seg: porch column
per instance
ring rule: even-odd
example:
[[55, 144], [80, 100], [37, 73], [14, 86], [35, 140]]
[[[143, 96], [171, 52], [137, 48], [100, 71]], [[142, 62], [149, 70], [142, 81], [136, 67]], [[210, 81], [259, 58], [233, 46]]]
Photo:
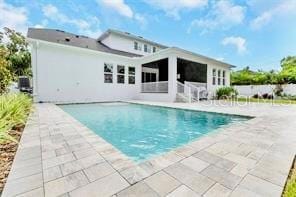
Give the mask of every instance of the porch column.
[[171, 98], [170, 100], [173, 102], [176, 98], [177, 88], [177, 56], [175, 55], [171, 55], [170, 57], [169, 55], [168, 68], [168, 75], [169, 73], [168, 80], [168, 92]]

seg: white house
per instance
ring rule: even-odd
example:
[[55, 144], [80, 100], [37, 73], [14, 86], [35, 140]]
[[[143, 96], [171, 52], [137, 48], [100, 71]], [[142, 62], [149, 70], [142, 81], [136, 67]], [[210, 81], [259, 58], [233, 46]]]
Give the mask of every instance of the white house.
[[35, 102], [76, 103], [111, 101], [117, 101], [129, 99], [136, 99], [173, 102], [179, 99], [188, 100], [198, 99], [208, 91], [210, 97], [218, 87], [230, 85], [230, 70], [232, 65], [188, 51], [178, 48], [165, 46], [160, 44], [129, 33], [115, 30], [109, 30], [104, 33], [97, 39], [90, 38], [85, 36], [77, 35], [54, 29], [45, 29], [29, 28], [28, 33], [28, 40], [31, 46], [31, 50], [33, 74], [33, 93]]

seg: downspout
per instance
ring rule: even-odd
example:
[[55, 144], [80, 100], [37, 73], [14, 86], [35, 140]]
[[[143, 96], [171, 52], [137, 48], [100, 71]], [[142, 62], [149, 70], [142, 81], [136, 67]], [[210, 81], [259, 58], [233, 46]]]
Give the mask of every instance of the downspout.
[[[38, 97], [38, 89], [37, 80], [38, 82], [37, 77], [38, 79], [37, 72], [37, 63], [38, 57], [37, 59], [38, 53], [38, 49], [37, 49], [39, 45], [39, 43], [37, 40], [35, 43], [35, 56], [33, 66], [34, 64], [33, 69], [34, 69], [33, 74], [33, 80], [34, 84], [33, 89], [33, 97], [35, 102], [36, 100], [37, 99], [37, 100], [38, 102], [39, 98], [38, 100], [37, 97]], [[33, 45], [34, 47], [34, 44]]]

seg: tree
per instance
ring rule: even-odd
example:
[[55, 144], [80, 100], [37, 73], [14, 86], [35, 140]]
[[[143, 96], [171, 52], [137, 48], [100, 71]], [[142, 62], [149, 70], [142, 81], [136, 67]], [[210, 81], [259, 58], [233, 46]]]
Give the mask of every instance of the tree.
[[254, 72], [249, 69], [249, 67], [247, 67], [241, 70], [232, 72], [231, 75], [231, 81], [232, 85], [249, 85], [254, 83]]
[[[30, 71], [31, 65], [31, 59], [30, 54], [28, 48], [28, 44], [26, 41], [25, 37], [20, 33], [8, 28], [4, 28], [4, 35], [8, 38], [8, 42], [4, 44], [9, 54], [8, 55], [8, 61], [10, 61], [10, 69], [13, 75], [19, 76], [22, 75], [27, 75], [31, 76], [31, 69]], [[2, 36], [3, 38], [3, 34], [2, 32]], [[1, 42], [2, 44], [2, 40], [1, 38]]]
[[287, 56], [281, 60], [281, 65], [282, 69], [280, 73], [279, 74], [280, 79], [281, 77], [282, 82], [287, 83], [296, 83], [296, 56]]
[[8, 52], [5, 48], [1, 47], [0, 48], [0, 92], [1, 94], [6, 91], [8, 86], [12, 80], [13, 78], [11, 73], [9, 69], [8, 70], [10, 63], [8, 60], [7, 62]]
[[281, 66], [284, 70], [284, 68], [292, 66], [292, 67], [296, 67], [296, 56], [288, 56], [284, 58], [281, 60]]
[[296, 56], [287, 56], [281, 60], [281, 71], [279, 72], [272, 70], [268, 72], [260, 70], [256, 71], [252, 71], [249, 67], [246, 67], [241, 70], [232, 72], [231, 75], [231, 84], [234, 85], [254, 85], [275, 84], [280, 84], [291, 83], [296, 84]]
[[260, 70], [258, 71], [253, 71], [248, 68], [250, 67], [247, 67], [241, 70], [232, 72], [231, 75], [231, 81], [232, 85], [254, 85], [273, 84], [277, 84], [279, 79], [278, 74], [278, 73], [274, 71], [270, 71], [268, 72]]
[[[0, 94], [6, 91], [9, 84], [16, 76], [23, 75], [31, 76], [31, 59], [30, 54], [28, 48], [28, 44], [24, 36], [20, 33], [15, 31], [8, 28], [3, 28], [4, 32], [0, 32]], [[4, 37], [8, 40], [4, 42]]]

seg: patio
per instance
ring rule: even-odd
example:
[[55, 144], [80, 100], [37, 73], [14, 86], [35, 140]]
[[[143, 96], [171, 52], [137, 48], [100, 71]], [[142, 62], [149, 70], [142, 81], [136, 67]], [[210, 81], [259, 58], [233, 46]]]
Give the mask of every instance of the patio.
[[189, 109], [251, 116], [256, 117], [251, 120], [220, 129], [175, 150], [142, 163], [136, 164], [86, 127], [77, 121], [54, 104], [35, 104], [35, 110], [31, 115], [24, 132], [7, 182], [3, 192], [2, 196], [108, 196], [114, 195], [121, 196], [133, 195], [138, 196], [145, 194], [151, 196], [270, 196], [280, 196], [286, 181], [296, 150], [296, 120], [296, 105], [285, 106], [253, 103], [244, 106], [228, 102], [218, 103], [203, 102], [197, 103], [171, 103], [131, 101], [139, 103]]

